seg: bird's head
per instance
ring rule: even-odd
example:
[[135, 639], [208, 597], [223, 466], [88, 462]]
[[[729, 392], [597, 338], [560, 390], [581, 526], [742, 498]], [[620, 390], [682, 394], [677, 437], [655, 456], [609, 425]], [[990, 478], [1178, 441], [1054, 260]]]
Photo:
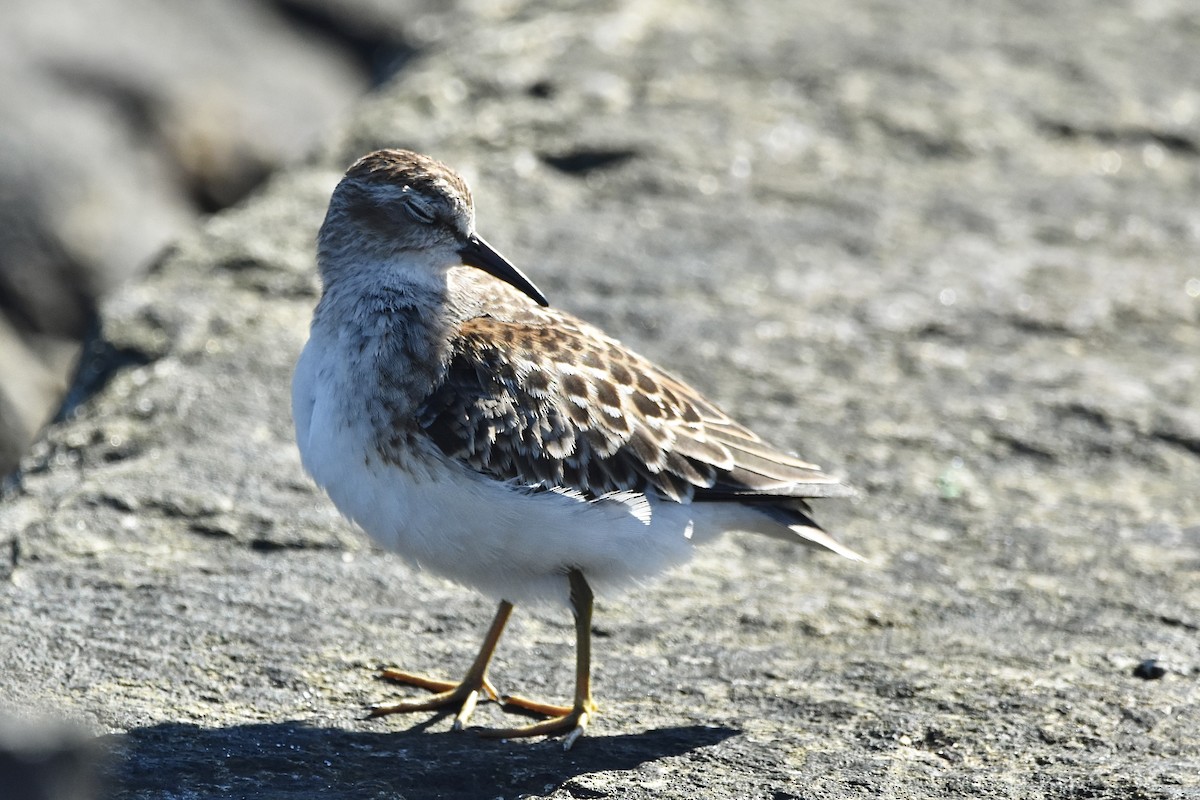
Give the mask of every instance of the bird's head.
[[464, 264], [480, 269], [517, 288], [543, 306], [548, 304], [546, 298], [528, 278], [475, 232], [473, 203], [468, 185], [455, 171], [433, 158], [406, 150], [386, 149], [367, 154], [351, 166], [335, 189], [318, 238], [318, 262], [326, 284], [348, 271], [403, 265], [403, 269], [424, 271], [439, 277], [447, 268]]

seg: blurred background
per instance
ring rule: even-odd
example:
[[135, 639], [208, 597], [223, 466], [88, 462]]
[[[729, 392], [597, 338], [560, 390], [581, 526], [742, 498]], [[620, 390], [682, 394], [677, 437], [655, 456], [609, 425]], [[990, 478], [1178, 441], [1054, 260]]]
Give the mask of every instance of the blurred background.
[[[275, 169], [302, 156], [359, 95], [393, 75], [417, 48], [447, 33], [446, 4], [374, 0], [94, 0], [5, 0], [0, 11], [0, 202], [0, 478], [11, 473], [41, 427], [77, 398], [66, 398], [94, 323], [99, 298], [149, 269], [162, 249], [199, 217], [233, 205]], [[95, 341], [85, 363], [84, 387], [103, 380], [105, 372], [121, 365], [124, 356]]]

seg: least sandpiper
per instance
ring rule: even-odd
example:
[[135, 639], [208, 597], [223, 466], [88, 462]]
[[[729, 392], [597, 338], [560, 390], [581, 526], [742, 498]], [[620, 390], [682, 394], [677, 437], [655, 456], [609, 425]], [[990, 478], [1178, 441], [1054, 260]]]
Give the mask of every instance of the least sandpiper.
[[[323, 289], [293, 381], [293, 411], [302, 463], [342, 512], [381, 545], [418, 565], [497, 598], [500, 604], [482, 647], [462, 682], [448, 682], [388, 669], [384, 676], [436, 692], [429, 699], [374, 706], [371, 714], [457, 708], [455, 728], [462, 728], [482, 694], [510, 709], [548, 717], [528, 726], [480, 731], [495, 738], [565, 734], [571, 747], [597, 711], [590, 690], [591, 586], [604, 590], [648, 578], [688, 559], [695, 546], [731, 530], [761, 533], [859, 558], [816, 526], [805, 499], [848, 495], [852, 491], [816, 466], [772, 448], [685, 383], [586, 322], [553, 307], [530, 280], [475, 232], [472, 194], [459, 174], [430, 157], [402, 150], [381, 150], [356, 161], [335, 189], [318, 240], [318, 263]], [[486, 675], [491, 657], [516, 601], [567, 599], [574, 610], [577, 646], [575, 695], [570, 707], [499, 695]]]

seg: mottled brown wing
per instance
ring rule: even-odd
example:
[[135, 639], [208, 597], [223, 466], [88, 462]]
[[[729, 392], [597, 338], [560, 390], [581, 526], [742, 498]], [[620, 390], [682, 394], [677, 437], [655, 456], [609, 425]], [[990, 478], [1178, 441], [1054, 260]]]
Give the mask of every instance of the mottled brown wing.
[[419, 415], [420, 423], [446, 455], [463, 460], [473, 468], [498, 479], [545, 487], [563, 486], [593, 497], [616, 491], [653, 489], [674, 501], [820, 497], [847, 494], [850, 490], [815, 466], [773, 450], [690, 388], [592, 327], [559, 312], [539, 308], [539, 318], [507, 322], [484, 316], [464, 323], [454, 341], [452, 358], [445, 379], [426, 401]]

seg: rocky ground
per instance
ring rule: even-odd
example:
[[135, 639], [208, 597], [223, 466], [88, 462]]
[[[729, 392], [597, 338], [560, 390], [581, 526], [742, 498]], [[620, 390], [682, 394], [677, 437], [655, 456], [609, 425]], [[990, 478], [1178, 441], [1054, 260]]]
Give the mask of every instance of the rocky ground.
[[[1200, 261], [1200, 14], [1189, 2], [1025, 4], [761, 2], [724, 9], [667, 3], [551, 3], [464, 4], [458, 17], [410, 16], [426, 42], [390, 83], [359, 105], [307, 163], [277, 174], [262, 191], [183, 237], [148, 277], [107, 300], [96, 358], [121, 368], [26, 459], [23, 484], [0, 509], [0, 707], [11, 715], [65, 718], [103, 737], [107, 797], [636, 798], [1186, 798], [1200, 794]], [[368, 547], [302, 474], [292, 439], [287, 386], [316, 295], [312, 241], [331, 187], [356, 155], [385, 144], [425, 150], [460, 168], [474, 184], [481, 233], [529, 273], [552, 298], [685, 376], [770, 439], [849, 477], [862, 496], [819, 505], [820, 520], [869, 560], [864, 566], [752, 538], [727, 538], [663, 581], [598, 605], [595, 680], [603, 715], [569, 754], [556, 741], [492, 742], [449, 732], [448, 718], [362, 719], [363, 705], [401, 692], [373, 677], [382, 663], [453, 676], [466, 667], [492, 604]], [[564, 609], [520, 609], [493, 671], [502, 689], [562, 699], [570, 695], [571, 629]]]

